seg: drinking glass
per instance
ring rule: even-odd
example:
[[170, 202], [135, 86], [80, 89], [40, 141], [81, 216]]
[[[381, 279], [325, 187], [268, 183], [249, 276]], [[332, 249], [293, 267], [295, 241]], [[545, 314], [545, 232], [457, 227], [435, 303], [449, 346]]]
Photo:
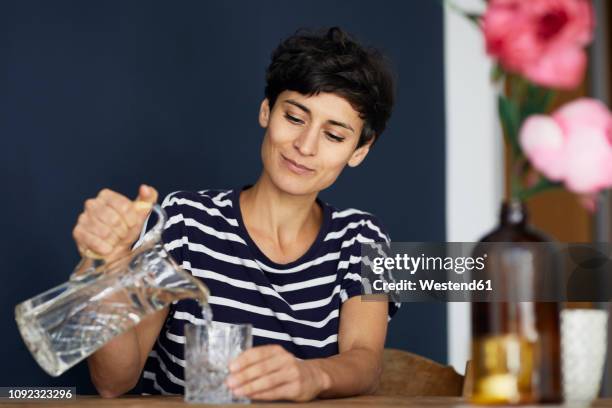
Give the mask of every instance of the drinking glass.
[[608, 310], [580, 309], [567, 309], [562, 311], [561, 316], [563, 387], [564, 398], [567, 403], [580, 403], [586, 406], [598, 396], [605, 364], [607, 347]]
[[225, 383], [229, 373], [229, 365], [231, 361], [246, 349], [252, 347], [252, 326], [248, 324], [232, 324], [217, 322], [212, 322], [205, 325], [185, 325], [185, 401], [191, 403], [225, 404], [230, 403], [250, 403], [249, 399], [245, 397], [235, 397]]

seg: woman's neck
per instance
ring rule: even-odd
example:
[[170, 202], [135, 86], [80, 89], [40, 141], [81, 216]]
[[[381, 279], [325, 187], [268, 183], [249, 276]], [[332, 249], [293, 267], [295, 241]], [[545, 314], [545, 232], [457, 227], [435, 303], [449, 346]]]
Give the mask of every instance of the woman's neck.
[[302, 238], [308, 238], [317, 234], [322, 222], [322, 210], [316, 202], [316, 193], [308, 195], [292, 195], [278, 189], [264, 172], [253, 187], [242, 192], [239, 199], [243, 220], [249, 231], [261, 235], [265, 235], [267, 239], [273, 241], [280, 247], [291, 245]]

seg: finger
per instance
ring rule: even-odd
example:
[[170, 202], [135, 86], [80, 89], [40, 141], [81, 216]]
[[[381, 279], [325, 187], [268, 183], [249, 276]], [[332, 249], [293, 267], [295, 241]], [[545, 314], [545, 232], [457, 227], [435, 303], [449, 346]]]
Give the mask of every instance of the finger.
[[139, 193], [135, 201], [131, 202], [130, 210], [126, 218], [128, 225], [131, 229], [137, 229], [139, 232], [150, 212], [153, 204], [157, 202], [158, 194], [154, 188], [143, 184], [139, 189]]
[[232, 390], [236, 396], [249, 396], [271, 390], [291, 381], [295, 381], [287, 370], [278, 370], [271, 373], [269, 373]]
[[139, 194], [135, 201], [139, 201], [146, 202], [152, 204], [156, 203], [158, 199], [158, 193], [156, 189], [152, 187], [145, 184], [142, 184], [139, 189]]
[[98, 254], [107, 255], [111, 253], [113, 249], [113, 246], [95, 235], [90, 233], [83, 228], [79, 225], [76, 226], [73, 232], [76, 241], [80, 243], [80, 250], [86, 250], [88, 249]]
[[86, 213], [92, 217], [116, 230], [117, 235], [123, 238], [128, 234], [129, 228], [121, 214], [105, 203], [107, 202], [102, 199], [91, 199], [86, 201], [85, 207]]
[[267, 345], [265, 346], [259, 346], [248, 349], [243, 352], [235, 359], [231, 362], [229, 367], [231, 373], [237, 372], [242, 369], [279, 353], [287, 353], [281, 345]]
[[115, 233], [113, 228], [97, 219], [96, 217], [92, 216], [87, 213], [83, 213], [79, 218], [79, 224], [88, 232], [109, 243], [114, 246], [120, 241], [120, 237]]
[[85, 250], [80, 249], [80, 253], [81, 252], [83, 257], [90, 259], [97, 260], [102, 260], [105, 258], [104, 255], [101, 255], [89, 249], [85, 249]]
[[249, 397], [253, 400], [298, 400], [298, 386], [294, 383], [284, 383], [275, 388], [251, 394]]
[[79, 252], [83, 258], [93, 259], [96, 260], [102, 260], [106, 257], [103, 255], [101, 255], [89, 249], [82, 246], [77, 246]]
[[135, 218], [132, 201], [120, 194], [109, 189], [102, 189], [98, 195], [98, 198], [104, 202], [104, 204], [112, 209], [121, 216], [125, 228], [121, 228], [120, 235], [124, 239], [133, 225], [132, 218]]
[[99, 198], [112, 208], [118, 213], [124, 217], [127, 216], [131, 209], [132, 205], [132, 201], [128, 198], [123, 195], [109, 189], [102, 189], [98, 195]]
[[266, 375], [272, 372], [279, 370], [287, 365], [290, 361], [288, 352], [285, 354], [276, 354], [269, 358], [262, 360], [259, 362], [246, 367], [241, 370], [230, 375], [227, 380], [227, 385], [232, 388], [236, 388], [255, 379]]

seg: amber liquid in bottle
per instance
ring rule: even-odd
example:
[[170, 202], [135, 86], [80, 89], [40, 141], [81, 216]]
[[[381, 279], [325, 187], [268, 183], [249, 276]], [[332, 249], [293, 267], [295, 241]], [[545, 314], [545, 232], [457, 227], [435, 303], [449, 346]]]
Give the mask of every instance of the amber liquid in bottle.
[[[522, 404], [542, 402], [561, 402], [561, 394], [559, 304], [550, 302], [473, 302], [472, 307], [472, 364], [474, 376], [470, 398], [472, 403], [485, 404]], [[502, 206], [500, 226], [483, 238], [481, 242], [504, 242], [508, 243], [547, 242], [546, 237], [528, 227], [525, 206], [519, 202], [509, 202]], [[533, 255], [534, 263], [526, 266], [538, 274], [537, 257], [542, 255], [534, 251]], [[512, 270], [504, 270], [508, 279], [512, 279]], [[536, 285], [536, 282], [521, 282], [522, 285]]]

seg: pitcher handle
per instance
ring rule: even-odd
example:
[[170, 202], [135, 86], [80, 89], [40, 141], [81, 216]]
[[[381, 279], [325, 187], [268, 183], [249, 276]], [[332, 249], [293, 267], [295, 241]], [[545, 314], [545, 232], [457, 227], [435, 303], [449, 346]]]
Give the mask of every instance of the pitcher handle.
[[[82, 252], [83, 255], [81, 260], [74, 270], [70, 277], [71, 282], [72, 281], [80, 282], [101, 274], [99, 267], [105, 264], [104, 257], [88, 249]], [[151, 230], [144, 234], [141, 240], [141, 245], [146, 243], [160, 241], [162, 233], [167, 220], [167, 215], [164, 209], [158, 204], [154, 204], [151, 209], [156, 213], [158, 220]], [[138, 205], [149, 204], [138, 201], [134, 205]]]
[[165, 225], [167, 221], [167, 215], [164, 209], [158, 204], [154, 204], [152, 207], [152, 212], [155, 212], [158, 218], [156, 223], [151, 230], [144, 234], [142, 238], [142, 243], [152, 242], [156, 242], [161, 240], [162, 233]]

